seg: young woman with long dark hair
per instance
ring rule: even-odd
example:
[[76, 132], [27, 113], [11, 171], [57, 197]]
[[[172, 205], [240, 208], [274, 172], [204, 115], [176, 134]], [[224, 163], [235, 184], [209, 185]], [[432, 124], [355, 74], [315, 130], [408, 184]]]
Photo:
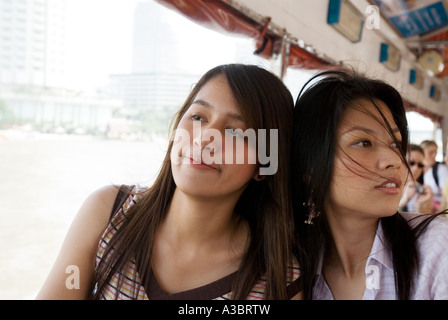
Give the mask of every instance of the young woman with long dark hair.
[[342, 70], [332, 70], [319, 73], [305, 85], [296, 102], [294, 113], [293, 172], [293, 191], [297, 246], [305, 299], [448, 299], [448, 252], [445, 247], [448, 242], [448, 220], [440, 216], [428, 216], [397, 212], [398, 206], [409, 171], [406, 159], [408, 144], [408, 126], [402, 99], [398, 91], [383, 81], [368, 78], [352, 71]]
[[[299, 276], [297, 262], [292, 255], [291, 246], [293, 236], [289, 173], [292, 131], [293, 100], [289, 91], [275, 75], [257, 66], [230, 64], [216, 67], [205, 74], [194, 87], [175, 118], [172, 135], [161, 170], [153, 185], [148, 188], [136, 187], [127, 192], [110, 185], [92, 194], [83, 205], [73, 223], [54, 266], [37, 298], [98, 299], [286, 299], [297, 298]], [[78, 266], [81, 276], [78, 289], [66, 288], [67, 277], [66, 268], [70, 265]], [[256, 142], [250, 140], [250, 132], [256, 132]], [[110, 211], [115, 203], [118, 209]]]

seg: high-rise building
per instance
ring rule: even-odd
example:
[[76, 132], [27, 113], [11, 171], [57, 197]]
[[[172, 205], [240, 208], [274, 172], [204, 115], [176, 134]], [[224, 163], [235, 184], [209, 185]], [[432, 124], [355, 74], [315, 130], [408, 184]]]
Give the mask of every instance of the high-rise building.
[[194, 83], [199, 79], [199, 75], [187, 71], [182, 64], [181, 57], [182, 53], [192, 48], [182, 48], [179, 34], [176, 30], [177, 25], [173, 21], [173, 12], [154, 1], [144, 1], [137, 3], [134, 15], [133, 39], [132, 72], [128, 74], [116, 74], [110, 75], [110, 92], [112, 96], [123, 100], [125, 107], [143, 110], [159, 110], [168, 108], [177, 109], [186, 97]]
[[182, 70], [179, 57], [182, 51], [180, 44], [178, 33], [176, 33], [176, 24], [172, 23], [173, 12], [152, 0], [137, 3], [134, 16], [133, 40], [132, 73], [152, 73], [177, 74]]
[[66, 47], [67, 35], [66, 24], [68, 0], [0, 0], [0, 128], [7, 127], [14, 125], [31, 124], [38, 128], [42, 128], [65, 130], [86, 129], [93, 132], [106, 128], [114, 110], [122, 106], [121, 101], [111, 99], [110, 97], [86, 95], [66, 87]]
[[0, 83], [43, 86], [63, 86], [65, 59], [65, 34], [66, 0], [0, 0]]
[[[237, 46], [234, 39], [220, 42], [219, 46], [213, 45], [217, 43], [216, 39], [223, 39], [217, 31], [206, 30], [153, 0], [138, 2], [134, 14], [132, 69], [130, 74], [114, 74], [110, 76], [110, 92], [116, 98], [122, 99], [125, 107], [143, 110], [177, 110], [188, 95], [192, 87], [199, 79], [202, 74], [216, 64], [209, 65], [206, 60], [219, 60], [217, 56], [225, 57], [220, 60], [227, 63], [245, 59], [244, 57], [250, 56], [253, 50], [252, 43], [246, 39], [242, 39]], [[200, 55], [202, 61], [197, 61]]]

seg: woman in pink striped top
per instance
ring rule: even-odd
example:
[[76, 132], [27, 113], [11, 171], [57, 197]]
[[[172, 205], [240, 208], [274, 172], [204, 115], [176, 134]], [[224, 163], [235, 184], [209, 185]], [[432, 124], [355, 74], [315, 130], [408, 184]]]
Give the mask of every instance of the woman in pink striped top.
[[[173, 133], [163, 165], [153, 185], [148, 188], [137, 187], [127, 191], [110, 185], [94, 193], [85, 201], [71, 227], [55, 264], [37, 298], [50, 299], [290, 299], [299, 297], [300, 287], [298, 267], [293, 255], [291, 246], [293, 238], [289, 172], [292, 131], [293, 99], [289, 91], [275, 75], [257, 66], [234, 64], [219, 66], [206, 73], [195, 86], [175, 118]], [[68, 278], [67, 266], [75, 266], [79, 271], [80, 279]], [[72, 285], [77, 280], [79, 286]]]

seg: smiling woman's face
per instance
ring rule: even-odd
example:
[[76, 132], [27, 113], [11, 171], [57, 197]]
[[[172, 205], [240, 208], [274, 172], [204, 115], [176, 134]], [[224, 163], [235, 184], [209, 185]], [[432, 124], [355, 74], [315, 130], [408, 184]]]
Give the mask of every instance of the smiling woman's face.
[[[229, 196], [238, 198], [251, 179], [258, 175], [258, 164], [248, 161], [249, 158], [256, 159], [255, 155], [256, 151], [254, 147], [237, 134], [233, 135], [226, 134], [226, 130], [233, 132], [238, 129], [244, 132], [247, 128], [243, 120], [232, 92], [224, 76], [220, 75], [208, 81], [199, 91], [193, 102], [181, 119], [177, 128], [174, 146], [171, 153], [173, 177], [178, 188], [189, 194], [200, 197], [222, 197]], [[233, 153], [233, 155], [244, 154], [246, 158], [241, 163], [232, 158], [230, 162], [226, 157], [226, 152]], [[180, 140], [176, 142], [179, 132], [187, 133]], [[218, 161], [211, 162], [203, 158], [208, 155]], [[206, 135], [211, 132], [219, 139], [211, 138]], [[226, 143], [233, 144], [233, 149], [226, 148]], [[204, 153], [204, 148], [208, 149]], [[239, 139], [243, 141], [235, 141]]]
[[[333, 174], [330, 186], [330, 194], [325, 203], [325, 213], [339, 217], [346, 215], [351, 218], [355, 216], [362, 218], [378, 218], [396, 213], [406, 179], [407, 169], [401, 158], [399, 148], [395, 143], [378, 111], [370, 100], [360, 99], [347, 108], [341, 120], [337, 133]], [[374, 100], [390, 125], [397, 140], [401, 142], [401, 135], [389, 109], [381, 100]]]

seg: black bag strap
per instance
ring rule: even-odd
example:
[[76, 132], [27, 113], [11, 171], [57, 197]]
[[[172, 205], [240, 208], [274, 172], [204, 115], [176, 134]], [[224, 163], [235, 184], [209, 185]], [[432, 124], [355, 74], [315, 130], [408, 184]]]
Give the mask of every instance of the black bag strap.
[[433, 165], [432, 170], [433, 176], [435, 181], [438, 188], [440, 189], [438, 174], [438, 168], [439, 162], [437, 162]]
[[110, 216], [110, 220], [112, 219], [115, 214], [124, 204], [131, 193], [133, 188], [134, 188], [134, 185], [131, 186], [127, 185], [121, 185], [118, 192], [114, 202], [113, 208], [112, 208]]

